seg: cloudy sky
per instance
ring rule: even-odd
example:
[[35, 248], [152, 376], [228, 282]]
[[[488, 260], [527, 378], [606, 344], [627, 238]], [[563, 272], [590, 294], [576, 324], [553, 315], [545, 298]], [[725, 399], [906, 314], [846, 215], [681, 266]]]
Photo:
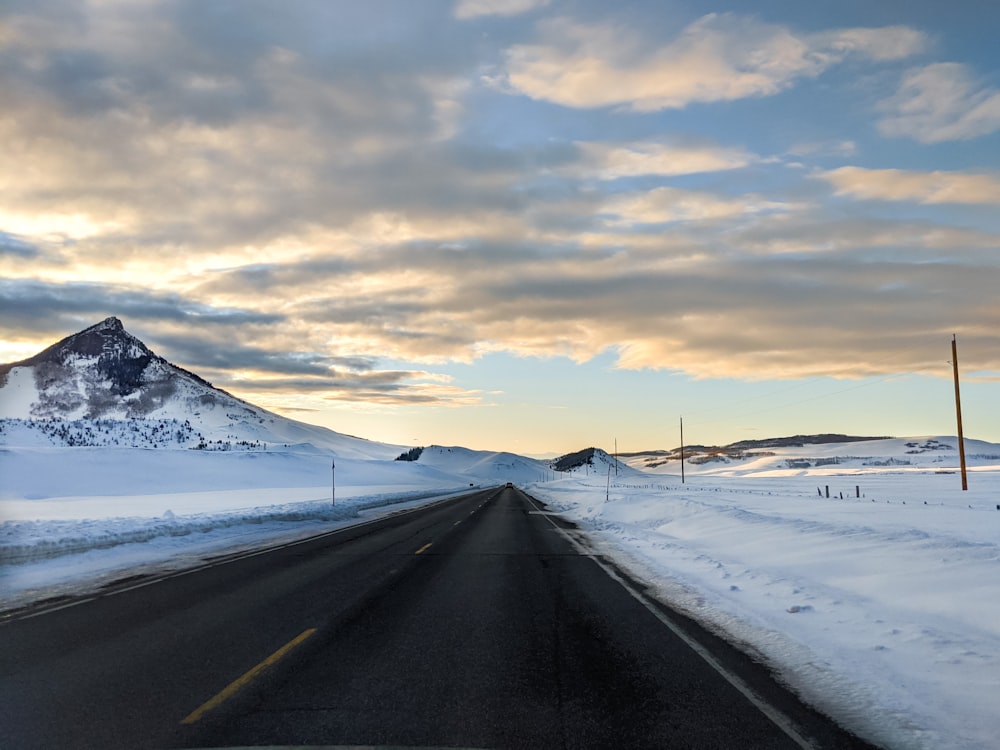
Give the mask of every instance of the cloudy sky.
[[541, 454], [597, 445], [633, 450], [675, 446], [682, 414], [688, 441], [711, 443], [807, 432], [910, 435], [955, 433], [949, 342], [958, 334], [967, 436], [1000, 440], [1000, 124], [999, 5], [978, 0], [758, 0], [607, 2], [600, 0], [421, 0], [314, 1], [3, 0], [0, 20], [0, 361], [15, 361], [112, 314], [162, 356], [261, 406], [344, 432], [404, 444], [447, 443]]

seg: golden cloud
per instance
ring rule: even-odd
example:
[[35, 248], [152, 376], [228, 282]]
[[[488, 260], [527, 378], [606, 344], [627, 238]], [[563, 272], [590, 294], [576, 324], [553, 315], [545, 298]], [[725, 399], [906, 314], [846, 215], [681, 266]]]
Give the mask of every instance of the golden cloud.
[[696, 102], [715, 102], [773, 95], [790, 87], [800, 78], [814, 77], [852, 53], [878, 61], [902, 59], [922, 49], [926, 41], [920, 32], [904, 27], [847, 29], [810, 35], [732, 14], [711, 14], [698, 19], [665, 44], [655, 44], [631, 28], [610, 24], [584, 24], [567, 18], [551, 19], [538, 24], [540, 43], [514, 45], [507, 51], [506, 72], [510, 87], [528, 96], [578, 108], [622, 106], [639, 112], [685, 107]]
[[924, 204], [976, 204], [993, 205], [1000, 204], [1000, 176], [964, 172], [934, 171], [920, 171], [893, 169], [871, 169], [854, 166], [847, 166], [815, 175], [830, 183], [839, 195], [845, 195], [862, 200], [908, 201]]

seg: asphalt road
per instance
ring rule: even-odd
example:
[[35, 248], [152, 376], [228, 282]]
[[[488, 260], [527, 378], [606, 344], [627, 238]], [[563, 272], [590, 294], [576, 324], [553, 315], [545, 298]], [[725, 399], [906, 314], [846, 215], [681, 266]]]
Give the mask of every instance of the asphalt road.
[[299, 745], [507, 748], [849, 748], [869, 747], [796, 700], [751, 659], [644, 595], [641, 586], [589, 551], [582, 536], [517, 489], [500, 487], [259, 554], [209, 562], [201, 569], [161, 579], [124, 580], [96, 596], [2, 618], [0, 629], [0, 740], [5, 748], [176, 748]]

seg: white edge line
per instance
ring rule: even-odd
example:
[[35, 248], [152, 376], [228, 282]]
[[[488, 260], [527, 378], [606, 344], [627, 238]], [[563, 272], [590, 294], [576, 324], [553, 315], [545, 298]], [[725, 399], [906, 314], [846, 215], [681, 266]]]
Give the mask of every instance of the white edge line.
[[[85, 603], [96, 600], [99, 596], [92, 596], [87, 598], [66, 603], [60, 606], [56, 606], [16, 618], [17, 620], [25, 620], [34, 618], [43, 615], [66, 609]], [[4, 622], [14, 622], [15, 618], [10, 618]]]
[[[652, 604], [646, 597], [598, 557], [585, 551], [575, 539], [553, 521], [549, 513], [540, 512], [549, 522], [573, 547], [579, 553], [589, 557], [611, 578], [620, 584], [630, 595], [644, 606], [647, 610], [686, 644], [738, 691], [776, 726], [804, 750], [817, 750], [817, 746], [797, 731], [792, 720], [756, 693], [747, 683], [727, 669], [703, 646], [688, 635], [657, 607]], [[534, 499], [525, 494], [534, 506]]]

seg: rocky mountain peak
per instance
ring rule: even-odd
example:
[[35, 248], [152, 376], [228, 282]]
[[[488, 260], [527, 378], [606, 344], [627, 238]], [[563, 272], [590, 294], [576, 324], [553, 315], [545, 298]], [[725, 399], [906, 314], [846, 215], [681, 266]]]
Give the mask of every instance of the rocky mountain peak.
[[120, 319], [115, 316], [111, 316], [91, 327], [92, 329], [105, 330], [116, 332], [124, 332], [124, 327]]
[[141, 341], [127, 332], [119, 319], [113, 316], [76, 334], [69, 336], [43, 352], [37, 357], [51, 360], [53, 357], [65, 362], [67, 355], [77, 354], [86, 357], [96, 357], [104, 361], [134, 359], [155, 356]]
[[0, 378], [6, 379], [12, 368], [28, 368], [32, 373], [39, 399], [32, 408], [32, 416], [39, 417], [83, 416], [91, 418], [120, 410], [132, 415], [146, 413], [160, 405], [176, 388], [176, 379], [181, 371], [153, 353], [142, 341], [128, 333], [119, 318], [112, 316], [56, 343], [31, 358], [0, 367]]
[[120, 319], [112, 316], [61, 340], [27, 360], [0, 365], [0, 446], [6, 432], [67, 446], [184, 447], [206, 450], [259, 450], [262, 443], [309, 445], [327, 455], [333, 445], [339, 455], [373, 456], [388, 459], [398, 454], [401, 446], [381, 446], [285, 418], [245, 402], [158, 355], [126, 330]]

